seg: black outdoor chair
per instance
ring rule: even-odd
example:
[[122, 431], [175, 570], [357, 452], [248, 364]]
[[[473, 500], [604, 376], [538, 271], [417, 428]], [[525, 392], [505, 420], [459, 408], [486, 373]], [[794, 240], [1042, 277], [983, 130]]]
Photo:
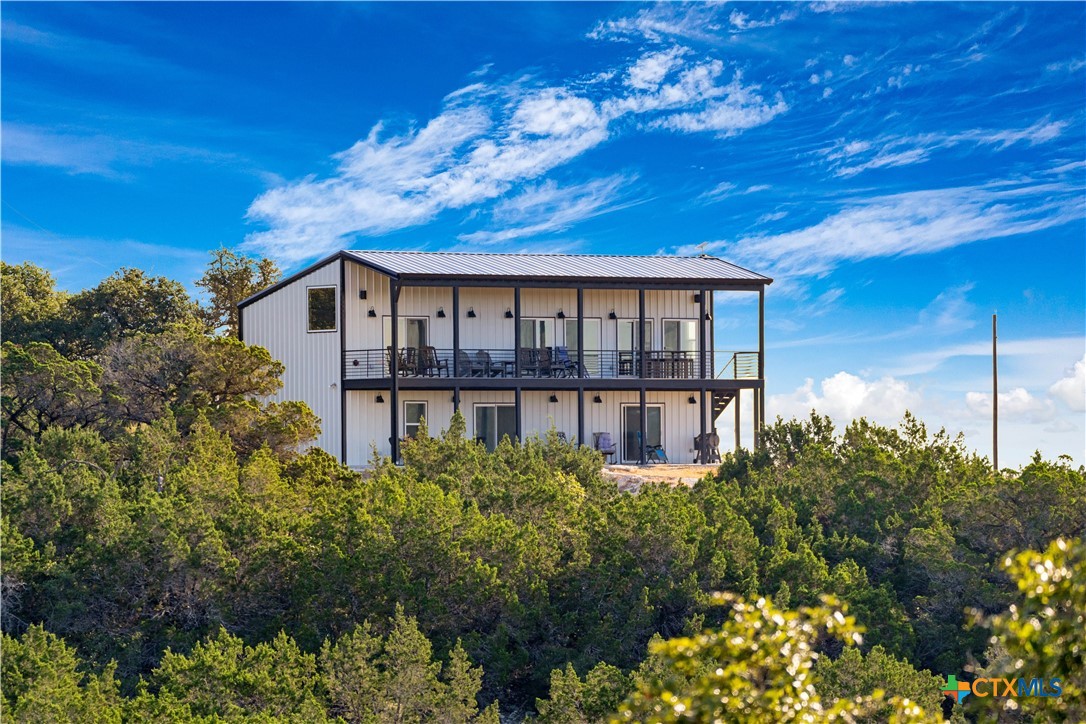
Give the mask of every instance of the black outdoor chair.
[[428, 376], [442, 376], [443, 371], [445, 377], [449, 376], [449, 369], [448, 360], [439, 357], [435, 348], [431, 346], [425, 346], [420, 349], [419, 373]]
[[594, 446], [597, 451], [608, 457], [613, 457], [617, 452], [617, 447], [610, 432], [596, 432], [594, 435]]

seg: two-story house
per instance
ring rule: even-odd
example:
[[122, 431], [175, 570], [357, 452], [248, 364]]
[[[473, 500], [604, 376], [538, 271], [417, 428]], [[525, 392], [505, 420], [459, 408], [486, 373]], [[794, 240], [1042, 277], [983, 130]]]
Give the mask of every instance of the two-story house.
[[[568, 441], [606, 449], [611, 460], [634, 463], [664, 459], [682, 463], [713, 461], [720, 438], [715, 434], [717, 418], [732, 405], [738, 446], [740, 393], [752, 394], [755, 444], [764, 418], [764, 293], [771, 279], [710, 256], [692, 257], [360, 251], [339, 251], [239, 304], [242, 340], [265, 347], [285, 365], [284, 386], [275, 399], [305, 401], [323, 421], [318, 445], [354, 468], [368, 465], [372, 448], [398, 459], [400, 441], [415, 434], [423, 418], [434, 433], [447, 426], [455, 410], [463, 412], [470, 435], [491, 450], [506, 435], [515, 440], [556, 428]], [[712, 317], [716, 293], [755, 293], [758, 298], [758, 350], [724, 350], [717, 348]]]

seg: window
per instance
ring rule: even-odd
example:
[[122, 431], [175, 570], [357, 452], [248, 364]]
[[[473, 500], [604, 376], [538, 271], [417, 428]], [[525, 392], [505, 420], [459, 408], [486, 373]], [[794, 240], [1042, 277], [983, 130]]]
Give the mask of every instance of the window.
[[426, 415], [427, 409], [427, 402], [422, 402], [404, 401], [404, 433], [406, 438], [416, 438], [421, 424]]
[[553, 347], [555, 343], [554, 330], [554, 320], [550, 318], [521, 318], [520, 323], [522, 348], [534, 348]]
[[[428, 345], [428, 317], [404, 317], [400, 316], [398, 320], [398, 343], [401, 349], [406, 348], [420, 348]], [[384, 316], [383, 323], [384, 346], [391, 346], [391, 316]]]
[[504, 436], [514, 440], [516, 433], [516, 414], [514, 405], [502, 404], [477, 404], [474, 409], [475, 423], [475, 439], [486, 446], [487, 450], [492, 452]]
[[[636, 462], [640, 460], [640, 405], [624, 404], [622, 408], [623, 442], [622, 458], [624, 462]], [[646, 447], [658, 446], [663, 444], [662, 415], [663, 406], [658, 404], [646, 404], [646, 420], [647, 424]]]
[[308, 305], [308, 332], [323, 332], [336, 331], [336, 287], [331, 286], [327, 287], [307, 287]]
[[[637, 324], [637, 320], [631, 319], [620, 319], [618, 323], [617, 337], [619, 350], [631, 352], [638, 350], [639, 341], [636, 334]], [[645, 320], [644, 335], [646, 342], [645, 349], [653, 349], [652, 338], [652, 320]]]
[[697, 335], [697, 320], [663, 320], [663, 349], [669, 351], [696, 351], [698, 346]]
[[[601, 349], [601, 318], [585, 318], [583, 322], [584, 335], [585, 339], [583, 363], [587, 372], [590, 376], [601, 376], [601, 362], [599, 353]], [[565, 337], [571, 359], [576, 361], [576, 352], [581, 348], [577, 335], [577, 319], [567, 319], [565, 321]]]

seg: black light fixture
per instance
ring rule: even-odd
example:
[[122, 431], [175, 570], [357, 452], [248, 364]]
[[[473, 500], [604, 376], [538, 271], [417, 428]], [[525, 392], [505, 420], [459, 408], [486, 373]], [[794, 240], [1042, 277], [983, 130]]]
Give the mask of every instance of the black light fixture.
[[702, 294], [698, 293], [697, 293], [693, 295], [693, 302], [696, 303], [700, 303], [702, 300]]
[[359, 299], [363, 300], [367, 299], [367, 290], [363, 289], [359, 289]]
[[565, 319], [566, 316], [563, 309], [560, 308], [556, 315], [558, 319]]
[[601, 397], [598, 393], [594, 396], [593, 401], [594, 403], [601, 404], [603, 402]]
[[613, 320], [617, 319], [617, 316], [614, 309], [612, 309], [609, 314], [609, 319]]
[[697, 402], [696, 398], [692, 395], [688, 397], [688, 403], [691, 404], [697, 404]]
[[711, 313], [707, 311], [704, 316], [705, 321], [711, 321], [712, 317]]
[[476, 318], [476, 314], [473, 308], [474, 307], [469, 307], [469, 308], [466, 315], [468, 318]]
[[513, 318], [514, 316], [513, 312], [508, 308], [507, 309], [504, 314], [505, 318]]
[[375, 398], [375, 402], [378, 404], [383, 404], [385, 401], [382, 394], [378, 393]]
[[446, 317], [446, 313], [444, 311], [443, 306], [439, 306], [436, 316], [439, 318], [444, 318]]
[[371, 306], [368, 311], [367, 316], [371, 318], [373, 318], [377, 317], [376, 311], [375, 311], [374, 307]]
[[552, 393], [549, 398], [550, 403], [557, 403], [558, 399], [557, 395]]

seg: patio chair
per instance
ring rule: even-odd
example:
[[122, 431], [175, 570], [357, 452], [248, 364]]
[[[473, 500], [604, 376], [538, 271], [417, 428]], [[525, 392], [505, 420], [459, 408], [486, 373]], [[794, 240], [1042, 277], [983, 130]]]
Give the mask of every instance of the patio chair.
[[[670, 464], [666, 453], [661, 445], [646, 445], [646, 463]], [[641, 444], [641, 432], [637, 431], [637, 444], [639, 448]]]
[[496, 377], [502, 375], [503, 369], [501, 366], [493, 362], [488, 351], [484, 350], [477, 350], [475, 354], [475, 369], [479, 370], [477, 376], [486, 377]]
[[457, 363], [459, 375], [463, 377], [482, 377], [486, 376], [485, 370], [482, 365], [477, 362], [473, 362], [471, 357], [466, 351], [461, 349], [457, 354]]
[[606, 457], [613, 457], [617, 452], [617, 447], [610, 432], [596, 432], [594, 435], [594, 448]]
[[[400, 350], [398, 362], [398, 371], [401, 376], [414, 376], [419, 374], [419, 362], [418, 349], [411, 347], [407, 347]], [[386, 349], [390, 371], [393, 351], [393, 347], [389, 346]]]
[[540, 372], [539, 355], [539, 351], [534, 348], [520, 348], [518, 351], [518, 358], [521, 376], [527, 376], [538, 377]]
[[567, 347], [561, 346], [555, 348], [555, 359], [552, 365], [555, 376], [562, 377], [572, 377], [576, 376], [576, 367], [569, 355]]
[[549, 377], [553, 375], [552, 354], [552, 348], [548, 347], [543, 347], [536, 350], [537, 370], [537, 376], [542, 377]]
[[439, 358], [437, 351], [433, 346], [425, 346], [420, 349], [420, 373], [429, 376], [442, 376], [442, 371], [444, 371], [444, 376], [449, 376], [449, 371], [448, 360]]

